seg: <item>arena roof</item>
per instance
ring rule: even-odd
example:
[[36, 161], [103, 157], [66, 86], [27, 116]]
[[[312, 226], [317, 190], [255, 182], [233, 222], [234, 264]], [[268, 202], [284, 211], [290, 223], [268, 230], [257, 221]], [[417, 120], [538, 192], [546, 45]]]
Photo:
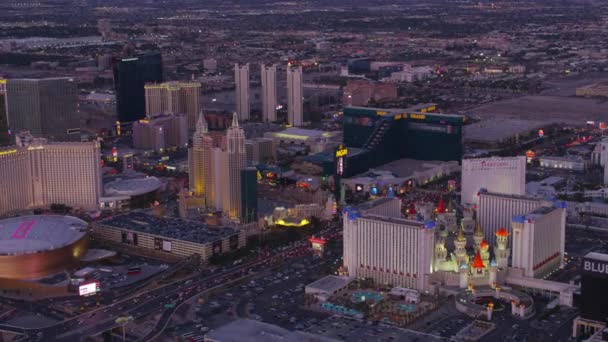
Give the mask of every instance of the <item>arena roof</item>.
[[106, 196], [136, 196], [152, 192], [158, 190], [162, 185], [161, 180], [155, 177], [145, 177], [147, 178], [119, 179], [105, 184], [104, 189]]
[[70, 245], [79, 240], [86, 235], [87, 223], [77, 218], [68, 216], [40, 215], [30, 215], [11, 218], [0, 220], [0, 255], [15, 255], [30, 254], [53, 250]]
[[135, 211], [103, 220], [99, 223], [105, 226], [149, 234], [176, 240], [181, 240], [195, 243], [204, 244], [223, 239], [230, 236], [239, 234], [237, 230], [229, 227], [217, 227], [209, 228], [206, 224], [174, 217], [157, 217], [142, 211]]
[[332, 342], [337, 340], [318, 335], [297, 331], [290, 331], [281, 327], [267, 323], [246, 319], [238, 319], [211, 331], [205, 335], [205, 341], [226, 341], [237, 342], [272, 341], [295, 342], [305, 342], [309, 341], [324, 342]]

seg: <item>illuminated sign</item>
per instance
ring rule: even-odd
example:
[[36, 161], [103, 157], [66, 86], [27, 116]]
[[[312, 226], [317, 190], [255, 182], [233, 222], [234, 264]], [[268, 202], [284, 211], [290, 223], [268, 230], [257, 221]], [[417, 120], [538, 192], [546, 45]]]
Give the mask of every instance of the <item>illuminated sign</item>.
[[381, 116], [384, 115], [388, 114], [388, 112], [384, 111], [377, 111], [376, 114], [377, 115]]
[[541, 137], [543, 137], [545, 133], [544, 134], [544, 130], [540, 129], [538, 132], [539, 137], [543, 138]]
[[141, 119], [140, 121], [139, 119], [139, 123], [144, 124], [148, 124], [149, 122], [149, 120], [145, 119]]
[[412, 119], [416, 119], [423, 120], [427, 117], [423, 114], [412, 113], [408, 116]]
[[12, 150], [0, 151], [0, 156], [9, 155], [17, 153], [17, 150], [15, 149], [10, 149]]
[[403, 115], [401, 114], [396, 114], [394, 118], [396, 120], [402, 119]]
[[7, 80], [5, 79], [0, 79], [0, 84], [7, 84]]
[[600, 274], [604, 276], [604, 277], [608, 276], [608, 263], [597, 260], [586, 259], [583, 263], [583, 269], [585, 273], [598, 274]]
[[348, 153], [348, 149], [343, 147], [336, 151], [336, 157], [338, 158], [346, 156]]
[[338, 175], [343, 175], [344, 169], [344, 164], [343, 157], [340, 157], [338, 160], [337, 171]]
[[100, 290], [100, 286], [98, 281], [94, 281], [92, 282], [84, 283], [79, 286], [79, 295], [82, 296], [88, 296], [95, 295]]
[[285, 221], [284, 219], [280, 219], [276, 221], [276, 225], [284, 226], [289, 227], [301, 227], [309, 224], [311, 222], [307, 219], [304, 218], [299, 221], [301, 222], [293, 222]]

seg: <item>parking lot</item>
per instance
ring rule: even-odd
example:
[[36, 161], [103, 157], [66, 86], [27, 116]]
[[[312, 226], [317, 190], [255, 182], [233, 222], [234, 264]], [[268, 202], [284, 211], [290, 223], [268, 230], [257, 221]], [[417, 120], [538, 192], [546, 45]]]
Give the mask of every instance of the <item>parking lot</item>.
[[315, 280], [338, 269], [338, 261], [334, 254], [322, 258], [316, 257], [306, 247], [301, 249], [301, 254], [278, 269], [259, 273], [245, 281], [192, 302], [190, 306], [178, 312], [178, 317], [165, 332], [164, 338], [187, 337], [196, 340], [197, 336], [201, 336], [209, 329], [216, 328], [236, 318], [245, 318], [254, 319], [277, 325], [292, 330], [304, 330], [327, 318], [329, 314], [311, 311], [303, 308], [304, 300], [304, 287]]

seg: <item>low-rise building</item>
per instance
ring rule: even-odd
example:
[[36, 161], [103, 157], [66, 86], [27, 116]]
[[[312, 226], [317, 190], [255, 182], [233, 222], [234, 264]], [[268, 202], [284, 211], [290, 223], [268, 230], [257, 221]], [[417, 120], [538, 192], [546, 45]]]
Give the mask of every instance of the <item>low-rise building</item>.
[[577, 171], [584, 171], [586, 164], [584, 159], [580, 156], [575, 156], [570, 155], [566, 156], [543, 156], [538, 158], [540, 163], [541, 167], [570, 170]]
[[92, 227], [91, 234], [96, 238], [127, 246], [134, 249], [141, 249], [148, 253], [165, 254], [182, 257], [189, 257], [195, 254], [200, 255], [202, 262], [207, 262], [210, 257], [236, 250], [244, 246], [246, 242], [245, 234], [240, 230], [230, 227], [209, 227], [205, 224], [173, 217], [159, 217], [140, 211], [134, 211], [127, 214], [116, 216], [94, 223]]
[[268, 132], [264, 134], [264, 137], [273, 140], [275, 149], [278, 147], [294, 147], [298, 146], [307, 148], [312, 153], [322, 152], [329, 149], [337, 147], [340, 143], [340, 132], [333, 132], [317, 130], [296, 128], [287, 128], [286, 130], [275, 132]]
[[340, 277], [332, 275], [328, 275], [328, 276], [321, 278], [310, 284], [305, 287], [305, 293], [315, 296], [318, 299], [323, 302], [332, 296], [338, 293], [342, 290], [346, 288], [352, 279], [344, 277]]

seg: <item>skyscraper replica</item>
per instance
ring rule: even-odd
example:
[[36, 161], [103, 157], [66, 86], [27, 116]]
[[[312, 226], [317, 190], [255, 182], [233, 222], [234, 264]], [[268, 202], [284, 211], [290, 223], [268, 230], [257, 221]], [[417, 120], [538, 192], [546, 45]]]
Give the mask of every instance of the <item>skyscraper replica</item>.
[[8, 126], [13, 133], [17, 133], [22, 130], [27, 130], [36, 137], [42, 136], [60, 140], [65, 140], [72, 137], [79, 138], [80, 121], [77, 110], [77, 99], [78, 93], [77, 86], [72, 78], [44, 78], [42, 79], [11, 79], [4, 81], [6, 88], [6, 108], [8, 116]]
[[194, 129], [196, 124], [198, 115], [201, 110], [201, 97], [200, 93], [201, 84], [197, 82], [167, 82], [158, 84], [145, 84], [146, 116], [150, 118], [165, 114], [171, 115], [182, 114], [186, 115], [189, 129]]
[[241, 65], [237, 63], [234, 68], [235, 76], [235, 88], [236, 92], [235, 96], [236, 106], [236, 110], [239, 120], [248, 120], [250, 116], [250, 105], [249, 72], [249, 64]]
[[159, 52], [152, 54], [147, 54], [134, 57], [121, 59], [115, 63], [113, 68], [117, 107], [117, 119], [121, 122], [131, 122], [145, 118], [146, 113], [145, 88], [145, 83], [159, 83], [163, 81], [162, 58]]
[[262, 99], [263, 121], [268, 122], [273, 122], [277, 119], [276, 115], [277, 99], [276, 76], [276, 65], [269, 65], [261, 64], [260, 68], [261, 70]]
[[196, 130], [192, 139], [192, 146], [189, 152], [189, 169], [190, 171], [189, 176], [190, 190], [193, 191], [194, 195], [200, 197], [205, 195], [205, 185], [206, 179], [204, 169], [210, 167], [210, 160], [205, 160], [204, 155], [204, 139], [208, 133], [208, 125], [201, 110], [196, 126]]
[[100, 148], [98, 142], [88, 142], [84, 143], [76, 142], [48, 143], [45, 139], [34, 139], [26, 146], [13, 146], [0, 148], [0, 188], [4, 192], [0, 199], [0, 215], [32, 208], [48, 207], [52, 204], [63, 204], [76, 208], [81, 208], [87, 210], [96, 210], [101, 194]]
[[227, 145], [226, 152], [226, 156], [224, 160], [226, 172], [221, 173], [222, 177], [223, 206], [223, 210], [229, 218], [236, 221], [240, 220], [242, 216], [241, 189], [241, 170], [247, 166], [246, 163], [245, 137], [244, 130], [240, 127], [236, 113], [233, 116], [232, 126], [227, 129], [226, 140]]
[[303, 81], [302, 66], [295, 66], [287, 65], [287, 87], [288, 95], [287, 93], [288, 103], [288, 123], [293, 126], [297, 127], [302, 126], [303, 122]]

